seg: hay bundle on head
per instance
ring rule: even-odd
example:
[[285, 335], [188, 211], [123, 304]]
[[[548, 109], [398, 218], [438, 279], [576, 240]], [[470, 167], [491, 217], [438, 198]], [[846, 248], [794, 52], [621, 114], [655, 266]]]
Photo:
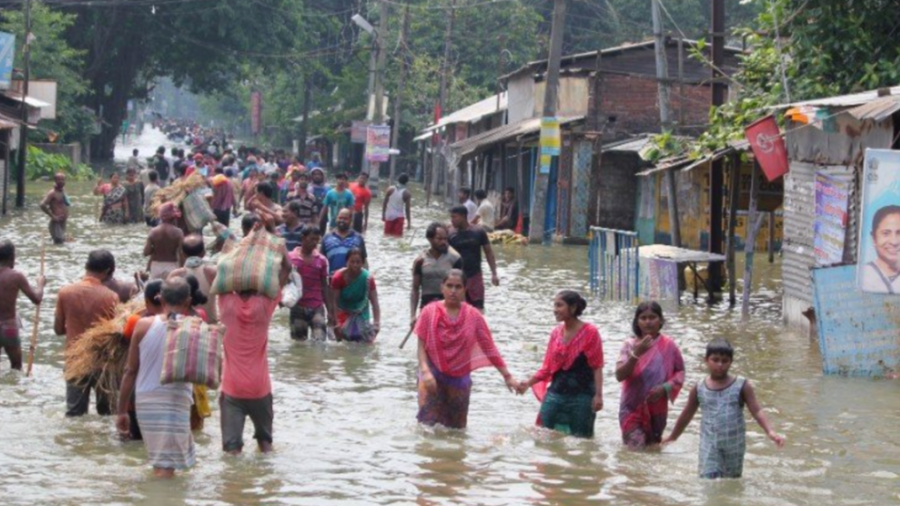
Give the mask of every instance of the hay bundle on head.
[[109, 396], [113, 406], [117, 401], [120, 380], [123, 376], [128, 350], [128, 344], [123, 335], [125, 324], [130, 315], [145, 310], [144, 301], [140, 298], [129, 303], [117, 305], [113, 317], [102, 320], [89, 329], [65, 351], [65, 380], [82, 387], [95, 378], [97, 390]]
[[158, 209], [164, 203], [169, 202], [173, 202], [176, 206], [180, 206], [181, 202], [186, 198], [188, 194], [207, 185], [205, 178], [197, 172], [195, 172], [186, 178], [178, 179], [173, 182], [168, 186], [159, 190], [155, 193], [150, 205], [149, 210], [152, 217], [158, 217]]

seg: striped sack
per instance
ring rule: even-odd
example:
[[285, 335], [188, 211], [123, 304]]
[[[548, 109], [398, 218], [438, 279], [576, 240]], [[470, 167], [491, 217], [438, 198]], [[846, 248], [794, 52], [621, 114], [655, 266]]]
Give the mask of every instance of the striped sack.
[[230, 253], [222, 255], [217, 266], [217, 275], [210, 290], [211, 294], [225, 294], [234, 292], [255, 291], [270, 298], [276, 298], [280, 291], [279, 275], [283, 259], [284, 240], [262, 229], [256, 229], [240, 241]]
[[203, 195], [203, 190], [193, 190], [182, 202], [182, 206], [184, 218], [189, 230], [196, 232], [201, 231], [204, 226], [212, 222], [216, 221], [216, 217], [209, 203]]
[[164, 355], [160, 379], [161, 384], [180, 382], [206, 386], [211, 389], [217, 389], [220, 383], [222, 362], [222, 337], [224, 333], [224, 327], [217, 325], [208, 325], [198, 317], [188, 317], [178, 320], [169, 320], [167, 325]]

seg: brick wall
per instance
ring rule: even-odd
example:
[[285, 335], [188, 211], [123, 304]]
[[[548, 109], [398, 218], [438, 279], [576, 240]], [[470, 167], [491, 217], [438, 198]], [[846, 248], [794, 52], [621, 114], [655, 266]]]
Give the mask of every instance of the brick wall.
[[603, 153], [599, 171], [599, 176], [596, 180], [596, 205], [599, 209], [599, 221], [598, 226], [623, 230], [634, 230], [638, 179], [634, 174], [644, 165], [635, 153]]
[[[613, 74], [602, 74], [600, 88], [600, 124], [606, 125], [605, 131], [615, 134], [635, 134], [649, 132], [658, 132], [660, 128], [657, 82], [650, 78]], [[708, 123], [711, 91], [709, 87], [684, 85], [684, 125], [692, 127]], [[670, 111], [673, 121], [678, 122], [681, 105], [678, 85], [673, 85], [670, 92]], [[701, 127], [690, 129], [697, 133], [705, 129]]]

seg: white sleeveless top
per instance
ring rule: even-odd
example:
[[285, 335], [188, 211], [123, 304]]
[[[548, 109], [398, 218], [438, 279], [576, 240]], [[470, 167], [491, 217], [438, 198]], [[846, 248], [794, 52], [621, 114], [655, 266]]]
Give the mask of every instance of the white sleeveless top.
[[[140, 365], [137, 375], [135, 389], [136, 394], [148, 393], [168, 390], [174, 393], [183, 393], [187, 396], [192, 396], [192, 385], [187, 383], [174, 383], [162, 385], [160, 381], [165, 350], [167, 320], [158, 314], [139, 345]], [[179, 315], [179, 319], [184, 318]]]
[[405, 187], [397, 185], [394, 191], [388, 198], [388, 203], [385, 212], [385, 219], [389, 221], [405, 217], [405, 206], [404, 197], [407, 191]]

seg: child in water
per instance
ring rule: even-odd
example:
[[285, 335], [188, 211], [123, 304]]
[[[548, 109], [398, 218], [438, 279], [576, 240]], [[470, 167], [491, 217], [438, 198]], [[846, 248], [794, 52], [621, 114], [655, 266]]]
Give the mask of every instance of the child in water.
[[703, 408], [700, 435], [699, 473], [701, 478], [709, 479], [726, 478], [741, 478], [745, 451], [745, 436], [746, 430], [743, 409], [745, 404], [754, 418], [779, 449], [784, 446], [784, 437], [775, 433], [756, 398], [752, 385], [745, 378], [728, 375], [733, 359], [734, 350], [728, 341], [720, 338], [714, 340], [707, 345], [705, 362], [711, 375], [692, 388], [687, 404], [679, 417], [671, 434], [662, 443], [668, 444], [676, 441], [693, 418], [698, 408]]

